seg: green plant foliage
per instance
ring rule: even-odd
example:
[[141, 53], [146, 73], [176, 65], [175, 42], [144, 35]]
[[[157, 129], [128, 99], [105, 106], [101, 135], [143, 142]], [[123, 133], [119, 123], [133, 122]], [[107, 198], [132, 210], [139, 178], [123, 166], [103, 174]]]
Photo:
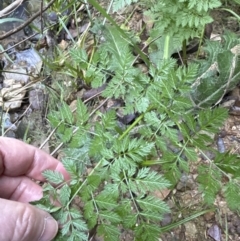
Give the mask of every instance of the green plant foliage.
[[211, 168], [208, 167], [210, 166], [200, 166], [198, 180], [200, 184], [200, 189], [203, 192], [205, 201], [209, 204], [211, 204], [214, 202], [216, 194], [218, 193], [221, 187], [221, 183], [220, 180], [222, 176], [219, 170]]
[[[182, 67], [178, 67], [175, 60], [168, 58], [162, 58], [158, 52], [149, 64], [149, 71], [145, 75], [135, 64], [135, 58], [132, 49], [136, 41], [129, 41], [130, 32], [123, 34], [119, 29], [106, 24], [101, 30], [105, 40], [100, 42], [90, 61], [85, 50], [74, 48], [70, 55], [74, 66], [81, 66], [80, 77], [87, 83], [91, 83], [93, 87], [107, 85], [101, 96], [110, 99], [120, 99], [124, 104], [124, 114], [137, 114], [132, 124], [120, 126], [115, 110], [111, 109], [104, 113], [95, 111], [94, 119], [87, 105], [78, 99], [76, 112], [72, 113], [66, 103], [59, 103], [58, 107], [49, 113], [48, 119], [55, 131], [56, 142], [62, 142], [65, 156], [62, 161], [64, 166], [71, 176], [71, 180], [68, 184], [64, 183], [61, 175], [47, 170], [44, 174], [49, 182], [59, 186], [46, 185], [44, 189], [44, 197], [37, 205], [50, 211], [63, 227], [55, 240], [88, 240], [89, 231], [93, 229], [106, 240], [119, 240], [121, 228], [133, 231], [135, 240], [158, 240], [161, 229], [160, 222], [165, 214], [171, 211], [164, 201], [155, 196], [155, 192], [174, 187], [184, 173], [188, 173], [192, 163], [197, 161], [198, 154], [211, 150], [217, 158], [198, 164], [198, 180], [200, 189], [207, 204], [212, 205], [217, 194], [222, 192], [231, 209], [239, 209], [237, 202], [239, 198], [239, 158], [229, 153], [216, 153], [210, 146], [213, 142], [212, 136], [217, 133], [227, 117], [227, 110], [219, 107], [212, 108], [221, 98], [225, 90], [233, 87], [239, 74], [238, 55], [230, 50], [238, 44], [237, 37], [226, 33], [223, 43], [207, 43], [208, 59]], [[174, 40], [198, 36], [199, 28], [211, 21], [207, 11], [220, 5], [218, 0], [200, 1], [150, 1], [156, 6], [150, 9], [157, 23], [153, 30], [163, 35], [169, 30]], [[219, 93], [213, 78], [217, 77], [223, 87]], [[49, 200], [57, 200], [60, 204], [60, 208], [54, 208]], [[159, 172], [153, 171], [149, 164], [158, 164]], [[129, 1], [122, 1], [121, 6], [132, 3]], [[218, 65], [217, 69], [209, 68], [214, 64]], [[159, 21], [165, 18], [161, 26]]]
[[163, 58], [163, 51], [162, 51], [166, 35], [171, 36], [170, 45], [170, 55], [175, 52], [180, 50], [182, 46], [182, 41], [187, 41], [196, 37], [201, 38], [206, 24], [208, 24], [213, 21], [208, 12], [213, 9], [221, 6], [221, 1], [217, 0], [203, 0], [199, 1], [195, 0], [185, 1], [186, 0], [178, 1], [159, 0], [155, 1], [152, 1], [145, 1], [147, 6], [150, 9], [146, 11], [146, 15], [154, 22], [154, 28], [151, 30], [150, 35], [151, 40], [155, 40], [150, 46], [150, 57], [153, 62], [156, 63]]
[[192, 99], [198, 107], [203, 107], [212, 105], [220, 102], [225, 94], [236, 86], [239, 80], [240, 72], [240, 62], [238, 61], [239, 55], [239, 49], [240, 44], [239, 40], [233, 33], [227, 32], [223, 37], [224, 39], [222, 43], [219, 42], [209, 41], [205, 48], [206, 52], [208, 53], [207, 60], [203, 61], [200, 61], [200, 66], [198, 76], [199, 76], [193, 84]]
[[239, 205], [239, 201], [240, 195], [239, 189], [240, 187], [239, 182], [238, 182], [231, 180], [224, 188], [224, 195], [228, 204], [231, 209], [240, 211]]
[[122, 9], [126, 6], [131, 4], [135, 2], [138, 2], [138, 0], [119, 0], [121, 1], [117, 0], [114, 0], [113, 3], [113, 11], [116, 12], [121, 9]]
[[60, 173], [49, 170], [46, 170], [43, 174], [43, 175], [46, 179], [49, 182], [57, 185], [58, 184], [62, 183], [64, 180], [63, 175]]
[[0, 20], [0, 24], [2, 24], [8, 22], [25, 22], [21, 19], [15, 18], [4, 18]]

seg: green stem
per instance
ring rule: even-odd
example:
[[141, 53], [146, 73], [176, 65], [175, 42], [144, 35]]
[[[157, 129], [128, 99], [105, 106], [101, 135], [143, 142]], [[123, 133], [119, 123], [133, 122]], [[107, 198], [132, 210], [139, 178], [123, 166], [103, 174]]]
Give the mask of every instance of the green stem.
[[197, 52], [196, 58], [198, 59], [198, 57], [200, 53], [200, 48], [203, 42], [205, 29], [204, 27], [201, 34], [201, 38], [200, 38]]
[[226, 11], [230, 13], [237, 18], [238, 21], [240, 21], [240, 16], [233, 11], [229, 9], [223, 8], [220, 9]]
[[163, 59], [169, 59], [170, 55], [169, 57], [169, 48], [170, 40], [170, 36], [167, 34], [165, 38], [164, 47], [164, 54]]
[[128, 127], [118, 139], [121, 140], [135, 127], [144, 116], [145, 113], [142, 114]]
[[183, 57], [182, 55], [183, 60], [183, 64], [186, 65], [187, 65], [187, 47], [186, 40], [183, 40], [182, 49]]

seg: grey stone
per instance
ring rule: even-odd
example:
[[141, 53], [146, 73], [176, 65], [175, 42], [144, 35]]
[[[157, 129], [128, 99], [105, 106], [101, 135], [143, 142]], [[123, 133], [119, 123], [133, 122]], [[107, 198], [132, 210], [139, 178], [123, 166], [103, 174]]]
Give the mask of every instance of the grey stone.
[[32, 108], [37, 110], [42, 109], [42, 108], [44, 104], [44, 91], [41, 89], [34, 89], [29, 91], [29, 103], [30, 103]]

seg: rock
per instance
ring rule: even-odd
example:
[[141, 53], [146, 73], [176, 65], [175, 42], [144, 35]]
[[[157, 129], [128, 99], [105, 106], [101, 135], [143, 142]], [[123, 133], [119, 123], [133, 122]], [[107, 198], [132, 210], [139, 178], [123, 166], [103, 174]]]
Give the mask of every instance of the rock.
[[36, 110], [39, 110], [43, 108], [44, 102], [44, 91], [41, 89], [34, 89], [29, 91], [29, 103], [30, 103], [32, 108]]
[[9, 113], [3, 113], [2, 116], [3, 120], [1, 122], [1, 127], [5, 130], [9, 129], [13, 131], [15, 131], [17, 129], [16, 125], [11, 122]]
[[11, 122], [10, 114], [8, 113], [2, 113], [2, 121], [0, 123], [1, 131], [0, 131], [2, 136], [14, 138], [16, 137], [15, 134], [16, 129], [17, 129], [16, 125]]
[[186, 237], [188, 237], [192, 239], [192, 240], [196, 240], [195, 237], [196, 239], [197, 230], [196, 225], [192, 222], [188, 222], [184, 224], [185, 228], [185, 233]]
[[240, 227], [239, 225], [236, 229], [237, 234], [240, 235]]
[[102, 91], [104, 91], [107, 85], [105, 84], [104, 83], [101, 87], [95, 88], [92, 89], [85, 92], [83, 96], [83, 99], [86, 100], [90, 98], [96, 97], [96, 96], [101, 94]]
[[8, 87], [4, 88], [1, 89], [0, 94], [0, 106], [3, 106], [3, 108], [5, 111], [18, 108], [21, 106], [22, 102], [23, 99], [26, 93], [26, 89], [22, 87], [23, 86], [19, 83], [15, 83]]
[[30, 78], [27, 74], [27, 70], [23, 68], [20, 68], [16, 66], [14, 66], [14, 68], [9, 69], [5, 69], [5, 71], [10, 71], [8, 72], [4, 72], [4, 75], [5, 79], [12, 79], [16, 82], [23, 83], [28, 83], [30, 79]]
[[77, 119], [76, 108], [77, 110], [77, 100], [73, 100], [69, 106], [71, 111], [73, 114], [74, 119], [74, 123], [76, 123]]
[[211, 219], [212, 221], [215, 217], [215, 214], [212, 210], [211, 212], [208, 212], [204, 214], [204, 218], [208, 223]]
[[217, 241], [221, 241], [221, 232], [218, 226], [219, 225], [214, 224], [216, 225], [212, 225], [209, 229], [207, 233], [212, 239], [213, 237], [213, 240]]
[[166, 198], [169, 194], [171, 191], [171, 189], [164, 189], [162, 190], [157, 190], [153, 192], [153, 195], [158, 198], [162, 200], [166, 199]]
[[42, 61], [35, 49], [31, 48], [16, 53], [16, 58], [13, 65], [11, 68], [5, 69], [4, 75], [5, 79], [12, 79], [17, 83], [27, 84], [30, 80], [31, 79], [29, 75], [38, 76], [41, 71], [42, 65]]
[[[40, 147], [47, 137], [46, 130], [43, 122], [42, 111], [43, 110], [36, 110], [31, 112], [30, 112], [23, 117], [19, 122], [18, 127], [16, 131], [16, 135], [18, 139], [21, 139], [26, 138], [31, 141], [31, 144], [37, 147]], [[49, 153], [49, 148], [48, 143], [46, 143], [43, 149], [47, 152]]]
[[72, 112], [74, 112], [76, 110], [77, 106], [77, 100], [73, 100], [69, 106]]
[[[37, 75], [41, 72], [42, 65], [42, 61], [41, 58], [35, 49], [31, 48], [16, 53], [16, 59], [14, 62], [18, 65], [26, 69], [28, 74]], [[15, 77], [14, 79], [16, 80]]]
[[82, 99], [84, 94], [86, 91], [86, 89], [82, 88], [81, 90], [76, 93], [76, 98]]
[[77, 36], [85, 31], [90, 27], [90, 23], [85, 23], [85, 24], [77, 28], [73, 28], [75, 29], [71, 28], [70, 27], [69, 32], [66, 36], [66, 39], [69, 40], [73, 39], [71, 38], [76, 38]]
[[176, 188], [178, 191], [193, 190], [195, 185], [195, 183], [191, 175], [189, 175], [183, 174], [181, 178], [180, 179], [179, 183], [178, 183]]
[[15, 80], [13, 79], [5, 79], [3, 82], [3, 87], [6, 88], [11, 87], [14, 83], [15, 85]]
[[56, 12], [50, 12], [47, 16], [49, 21], [54, 22], [52, 23], [57, 23], [58, 21], [58, 16]]
[[[137, 117], [137, 114], [136, 113], [124, 115], [123, 117], [119, 117], [118, 113], [120, 112], [117, 112], [117, 114], [119, 121], [123, 123], [125, 125], [131, 124]], [[121, 110], [120, 108], [119, 110]]]
[[162, 227], [163, 226], [166, 226], [170, 224], [172, 222], [172, 218], [171, 213], [167, 213], [166, 215], [165, 213], [161, 222]]
[[234, 226], [240, 226], [240, 218], [235, 216], [232, 221]]
[[16, 135], [14, 131], [10, 130], [8, 131], [3, 135], [6, 137], [12, 138], [16, 138]]

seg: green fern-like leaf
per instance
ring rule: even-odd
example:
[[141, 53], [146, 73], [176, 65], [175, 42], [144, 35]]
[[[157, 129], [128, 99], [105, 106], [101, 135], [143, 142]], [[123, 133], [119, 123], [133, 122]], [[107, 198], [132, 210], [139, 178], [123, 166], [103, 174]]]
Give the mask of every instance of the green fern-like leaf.
[[152, 196], [148, 196], [144, 198], [137, 198], [136, 200], [138, 204], [142, 209], [141, 215], [146, 216], [148, 216], [148, 214], [151, 214], [152, 218], [155, 217], [154, 219], [159, 220], [161, 220], [161, 214], [164, 214], [170, 212], [169, 208], [166, 203], [165, 203], [161, 200]]
[[117, 224], [121, 222], [122, 221], [120, 216], [114, 212], [109, 211], [105, 210], [101, 210], [103, 211], [99, 212], [99, 217], [103, 220], [109, 221], [114, 224]]
[[104, 192], [100, 194], [95, 198], [96, 204], [97, 204], [99, 208], [104, 209], [112, 209], [117, 207], [118, 205], [116, 199], [111, 194], [107, 195]]
[[66, 184], [62, 186], [59, 192], [59, 198], [62, 205], [65, 206], [68, 202], [70, 198], [71, 192], [71, 191], [70, 187]]
[[229, 207], [233, 210], [240, 210], [239, 204], [240, 196], [240, 191], [239, 193], [240, 188], [240, 184], [236, 182], [232, 181], [230, 181], [230, 182], [226, 184], [223, 190], [224, 191], [224, 195], [228, 204]]
[[157, 173], [152, 171], [151, 172], [149, 168], [143, 168], [139, 170], [136, 177], [130, 179], [129, 182], [129, 186], [132, 191], [141, 194], [139, 195], [143, 195], [150, 191], [160, 190], [166, 188], [170, 186], [170, 183]]
[[120, 234], [120, 233], [119, 229], [115, 226], [108, 224], [100, 224], [98, 227], [97, 232], [100, 237], [102, 235], [106, 241], [118, 240], [118, 238]]
[[[73, 135], [73, 127], [69, 127], [62, 125], [61, 125], [59, 129], [58, 128], [57, 133], [60, 137], [62, 141], [62, 142], [67, 143], [70, 141]], [[61, 128], [62, 127], [64, 128]]]
[[58, 126], [58, 125], [61, 120], [61, 116], [59, 112], [57, 111], [53, 111], [55, 110], [51, 111], [48, 115], [48, 119], [51, 124], [54, 128]]
[[47, 170], [43, 172], [43, 175], [49, 182], [57, 185], [63, 182], [64, 182], [64, 178], [63, 175], [59, 172], [53, 171], [51, 170]]
[[97, 223], [98, 219], [98, 215], [96, 213], [93, 203], [93, 201], [87, 201], [89, 202], [85, 203], [84, 208], [84, 217], [87, 221], [88, 226], [90, 229], [94, 227]]
[[83, 48], [80, 48], [76, 49], [70, 50], [71, 58], [72, 56], [73, 61], [79, 64], [81, 68], [86, 68], [88, 64], [87, 59], [88, 61], [88, 57], [86, 52]]
[[221, 181], [220, 183], [221, 178], [221, 174], [219, 171], [215, 170], [212, 169], [206, 166], [200, 166], [199, 168], [199, 172], [198, 181], [200, 184], [200, 189], [203, 193], [205, 202], [209, 204], [212, 204], [214, 201], [216, 197], [216, 194], [220, 191], [221, 185]]
[[217, 132], [219, 127], [221, 127], [223, 123], [226, 119], [228, 115], [227, 110], [223, 108], [216, 108], [212, 110], [210, 109], [202, 111], [199, 112], [199, 116], [198, 121], [200, 125], [202, 130], [207, 131], [214, 133], [216, 133]]
[[61, 114], [62, 120], [63, 120], [67, 123], [72, 124], [73, 122], [73, 115], [71, 111], [69, 106], [64, 102], [63, 101], [61, 108], [59, 110]]
[[76, 109], [77, 117], [77, 123], [81, 125], [86, 122], [89, 118], [89, 114], [87, 108], [79, 98], [77, 101], [77, 111]]
[[238, 178], [240, 175], [240, 171], [239, 158], [238, 156], [234, 154], [231, 154], [228, 152], [224, 153], [217, 153], [217, 155], [215, 158], [214, 162], [216, 166], [220, 168], [220, 169], [226, 173], [233, 175], [234, 178]]
[[66, 170], [71, 176], [73, 178], [74, 178], [78, 177], [78, 173], [77, 166], [75, 163], [75, 161], [69, 158], [65, 158], [61, 160], [63, 161], [62, 162]]
[[88, 190], [91, 191], [93, 191], [98, 188], [101, 182], [101, 176], [97, 175], [90, 175], [92, 176], [88, 176], [87, 179]]
[[160, 227], [158, 225], [143, 223], [144, 224], [137, 225], [134, 231], [135, 233], [135, 237], [140, 241], [145, 241], [149, 240], [156, 241], [158, 240], [161, 232]]
[[122, 9], [126, 6], [138, 1], [139, 0], [114, 0], [113, 3], [113, 12], [117, 12], [118, 10]]

